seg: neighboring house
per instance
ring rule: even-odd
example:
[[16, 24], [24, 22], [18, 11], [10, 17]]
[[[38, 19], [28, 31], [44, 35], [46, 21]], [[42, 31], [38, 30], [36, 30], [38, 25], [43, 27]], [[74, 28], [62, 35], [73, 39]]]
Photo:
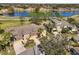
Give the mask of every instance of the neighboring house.
[[50, 12], [52, 10], [49, 8], [45, 8], [41, 7], [39, 11], [42, 12]]
[[25, 10], [22, 8], [14, 7], [14, 11], [21, 12]]
[[79, 11], [79, 8], [71, 8], [71, 11]]
[[66, 12], [75, 11], [79, 11], [79, 8], [71, 8], [65, 7], [67, 8], [58, 8], [57, 11], [68, 11]]
[[34, 12], [35, 8], [33, 7], [27, 7], [29, 8], [25, 9], [25, 11], [30, 12]]
[[1, 11], [3, 15], [3, 16], [7, 16], [9, 12], [8, 9], [2, 9]]

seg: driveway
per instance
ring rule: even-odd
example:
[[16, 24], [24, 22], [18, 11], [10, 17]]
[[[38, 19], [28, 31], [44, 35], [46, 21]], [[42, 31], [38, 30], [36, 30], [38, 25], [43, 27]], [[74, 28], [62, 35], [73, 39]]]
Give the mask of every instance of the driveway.
[[17, 56], [19, 54], [21, 53], [26, 50], [26, 49], [21, 42], [21, 40], [17, 40], [19, 41], [14, 41], [14, 42], [13, 46]]
[[39, 55], [42, 54], [39, 49], [38, 46], [41, 42], [40, 42], [38, 37], [37, 39], [37, 35], [34, 35], [29, 39], [33, 39], [35, 43], [34, 49], [35, 53], [35, 55]]

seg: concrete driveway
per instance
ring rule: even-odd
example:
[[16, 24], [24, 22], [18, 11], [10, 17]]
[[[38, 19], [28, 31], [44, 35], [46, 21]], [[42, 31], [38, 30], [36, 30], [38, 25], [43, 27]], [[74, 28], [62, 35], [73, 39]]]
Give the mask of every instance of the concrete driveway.
[[26, 50], [26, 49], [21, 42], [21, 40], [17, 40], [19, 41], [14, 41], [14, 42], [13, 46], [17, 56], [19, 54], [21, 53]]

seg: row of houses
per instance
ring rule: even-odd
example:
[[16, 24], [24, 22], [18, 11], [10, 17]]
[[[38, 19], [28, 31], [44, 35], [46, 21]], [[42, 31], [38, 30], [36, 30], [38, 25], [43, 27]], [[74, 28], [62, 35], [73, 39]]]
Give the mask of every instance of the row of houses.
[[65, 7], [66, 8], [62, 7], [55, 8], [51, 7], [51, 9], [48, 5], [48, 7], [44, 6], [40, 6], [36, 5], [38, 6], [33, 7], [35, 6], [24, 7], [14, 6], [8, 6], [10, 7], [0, 9], [0, 14], [7, 13], [5, 14], [9, 13], [13, 13], [14, 11], [21, 12], [25, 11], [28, 12], [34, 12], [36, 9], [37, 7], [39, 10], [39, 12], [46, 12], [59, 11], [68, 12], [72, 12], [77, 11], [78, 13], [79, 9], [79, 8], [75, 8]]
[[78, 12], [79, 10], [79, 8], [71, 8], [67, 7], [65, 8], [58, 8], [54, 9], [53, 7], [52, 11], [58, 11], [69, 12], [76, 12], [74, 11]]

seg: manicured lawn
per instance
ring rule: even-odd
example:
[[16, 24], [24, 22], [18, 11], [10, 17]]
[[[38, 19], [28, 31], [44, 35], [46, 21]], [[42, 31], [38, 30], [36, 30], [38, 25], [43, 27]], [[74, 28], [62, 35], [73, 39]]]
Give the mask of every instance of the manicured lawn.
[[[21, 24], [20, 20], [7, 20], [1, 21], [0, 19], [0, 25], [1, 29], [5, 29], [11, 27], [17, 26], [21, 26]], [[28, 21], [24, 21], [24, 24], [28, 24], [29, 22]]]
[[34, 13], [35, 12], [29, 14], [31, 15], [28, 16], [35, 17], [43, 17], [46, 16], [44, 17], [51, 16], [52, 16], [52, 13], [50, 12], [45, 12], [47, 13], [42, 12]]

